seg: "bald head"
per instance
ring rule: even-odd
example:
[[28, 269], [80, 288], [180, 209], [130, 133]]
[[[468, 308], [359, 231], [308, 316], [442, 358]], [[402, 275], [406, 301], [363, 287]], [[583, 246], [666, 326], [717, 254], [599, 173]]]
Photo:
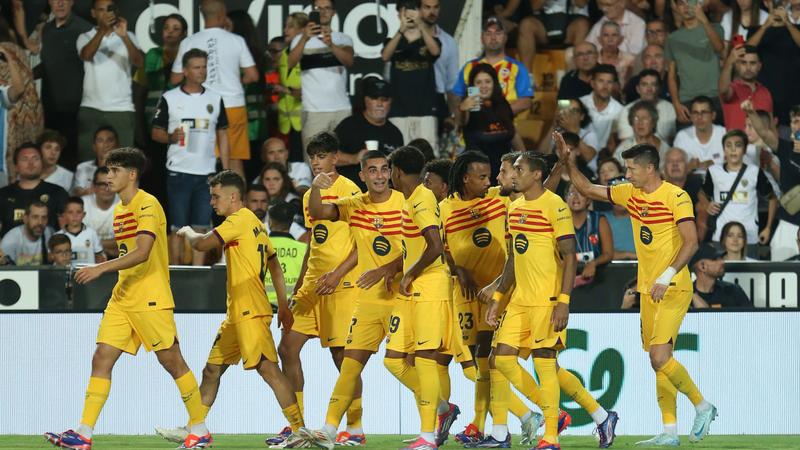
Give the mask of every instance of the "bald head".
[[586, 72], [590, 71], [597, 64], [598, 54], [596, 46], [589, 42], [585, 41], [575, 46], [573, 52], [573, 61], [575, 66], [579, 71]]
[[224, 18], [227, 13], [226, 6], [223, 0], [203, 0], [201, 4], [201, 11], [204, 17], [204, 20]]
[[261, 157], [263, 162], [278, 162], [286, 166], [289, 158], [289, 151], [283, 141], [277, 138], [268, 138], [263, 144], [261, 150]]

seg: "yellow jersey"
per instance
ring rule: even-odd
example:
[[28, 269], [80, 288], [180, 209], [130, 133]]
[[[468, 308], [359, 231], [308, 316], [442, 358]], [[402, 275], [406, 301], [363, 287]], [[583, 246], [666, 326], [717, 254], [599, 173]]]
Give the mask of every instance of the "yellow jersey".
[[263, 281], [268, 270], [268, 261], [276, 256], [276, 252], [268, 236], [265, 226], [252, 211], [243, 207], [226, 218], [224, 222], [213, 230], [223, 245], [226, 259], [227, 286], [227, 321], [234, 323], [255, 317], [272, 315], [272, 309], [269, 303]]
[[[639, 292], [649, 292], [656, 280], [674, 260], [683, 242], [678, 230], [677, 224], [686, 220], [694, 221], [693, 204], [687, 193], [678, 187], [668, 182], [664, 182], [653, 192], [648, 194], [628, 183], [607, 187], [608, 199], [613, 203], [626, 207], [630, 215], [638, 264], [638, 275], [637, 288]], [[672, 279], [670, 286], [682, 291], [692, 291], [693, 287], [689, 270], [685, 265]]]
[[[402, 228], [403, 272], [407, 273], [412, 266], [420, 259], [427, 246], [423, 233], [431, 227], [435, 227], [440, 235], [442, 227], [439, 206], [432, 191], [420, 184], [405, 201], [402, 212]], [[412, 283], [412, 299], [419, 302], [448, 300], [452, 296], [449, 270], [444, 260], [444, 253], [431, 263]]]
[[513, 245], [516, 287], [509, 302], [525, 306], [550, 306], [556, 301], [561, 289], [563, 272], [562, 261], [556, 242], [563, 239], [574, 238], [574, 228], [570, 209], [560, 197], [546, 189], [541, 196], [533, 200], [525, 200], [523, 196], [512, 202], [509, 211], [508, 225]]
[[[305, 226], [311, 231], [311, 235], [308, 261], [303, 283], [313, 283], [317, 278], [339, 266], [347, 257], [355, 244], [350, 228], [346, 222], [314, 219], [310, 215], [308, 207], [310, 196], [310, 189], [303, 195], [303, 203]], [[361, 190], [358, 186], [346, 177], [339, 175], [330, 188], [321, 191], [321, 196], [323, 203], [332, 203], [341, 198], [345, 198], [360, 194]], [[353, 286], [357, 277], [355, 271], [351, 271], [342, 278], [339, 288], [349, 288]]]
[[116, 302], [123, 310], [136, 311], [174, 309], [174, 302], [170, 287], [170, 281], [167, 246], [166, 219], [163, 208], [155, 197], [140, 188], [127, 205], [120, 202], [115, 206], [113, 223], [115, 240], [119, 250], [119, 257], [123, 256], [136, 248], [136, 237], [141, 234], [147, 234], [155, 239], [148, 259], [138, 265], [118, 271], [118, 280], [112, 292], [111, 301]]
[[451, 255], [456, 265], [463, 267], [470, 272], [480, 289], [489, 284], [501, 274], [507, 254], [506, 233], [506, 225], [508, 197], [500, 197], [498, 189], [491, 189], [485, 197], [467, 201], [461, 200], [459, 194], [447, 198], [440, 202], [441, 219], [444, 226], [445, 248]]
[[[398, 258], [401, 254], [402, 237], [401, 220], [404, 198], [402, 193], [392, 190], [390, 198], [385, 202], [373, 203], [367, 192], [351, 197], [339, 199], [334, 202], [338, 208], [340, 221], [349, 223], [350, 230], [354, 238], [358, 254], [358, 262], [355, 271], [356, 279], [365, 272], [386, 264]], [[395, 295], [386, 290], [383, 282], [379, 282], [367, 290], [361, 290], [358, 295], [359, 304], [370, 303], [384, 304], [394, 301]], [[398, 275], [393, 292], [397, 292]]]

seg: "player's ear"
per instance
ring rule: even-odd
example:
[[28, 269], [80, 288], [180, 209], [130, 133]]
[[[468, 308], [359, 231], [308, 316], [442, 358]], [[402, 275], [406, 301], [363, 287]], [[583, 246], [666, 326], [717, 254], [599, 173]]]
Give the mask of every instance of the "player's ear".
[[365, 174], [364, 174], [363, 170], [360, 170], [359, 173], [359, 177], [362, 182], [365, 182], [366, 180]]

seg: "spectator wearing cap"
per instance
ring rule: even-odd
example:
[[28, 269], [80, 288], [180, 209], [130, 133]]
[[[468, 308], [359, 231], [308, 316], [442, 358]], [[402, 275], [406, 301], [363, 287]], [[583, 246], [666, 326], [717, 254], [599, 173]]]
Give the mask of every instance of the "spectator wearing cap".
[[606, 22], [611, 21], [616, 22], [620, 27], [623, 39], [619, 49], [625, 52], [637, 55], [642, 51], [645, 43], [645, 21], [631, 11], [626, 9], [625, 0], [598, 0], [597, 5], [604, 15], [594, 24], [586, 38], [587, 41], [592, 43], [599, 47], [600, 45], [600, 38], [603, 26]]
[[481, 37], [484, 52], [482, 57], [467, 62], [462, 68], [457, 81], [451, 91], [461, 99], [467, 96], [467, 90], [470, 80], [470, 73], [478, 64], [487, 63], [495, 69], [502, 93], [510, 105], [514, 116], [532, 107], [533, 86], [531, 77], [526, 67], [519, 61], [506, 55], [505, 48], [508, 37], [507, 32], [501, 20], [495, 16], [491, 16], [484, 21]]
[[739, 285], [721, 280], [725, 273], [725, 264], [722, 258], [725, 253], [716, 249], [713, 245], [707, 243], [702, 245], [692, 257], [690, 261], [689, 266], [696, 276], [692, 301], [692, 308], [752, 308], [753, 304]]
[[[656, 135], [663, 141], [672, 142], [676, 131], [675, 123], [676, 119], [675, 110], [672, 103], [663, 99], [658, 96], [661, 91], [661, 77], [657, 71], [650, 69], [645, 69], [639, 74], [636, 89], [640, 99], [649, 103], [654, 106], [657, 112], [658, 120], [656, 124]], [[635, 102], [631, 100], [623, 109], [616, 118], [616, 127], [617, 139], [621, 141], [633, 137], [634, 133], [633, 127], [628, 121], [628, 115]]]
[[363, 112], [354, 114], [342, 120], [336, 128], [335, 133], [339, 140], [340, 144], [337, 168], [339, 174], [344, 176], [355, 182], [363, 191], [367, 188], [359, 177], [361, 155], [367, 151], [367, 141], [377, 141], [377, 150], [383, 151], [387, 155], [404, 144], [403, 136], [400, 130], [387, 119], [392, 103], [391, 88], [388, 82], [373, 76], [362, 79], [361, 84], [361, 91], [363, 95]]
[[382, 60], [389, 64], [389, 71], [394, 102], [390, 111], [390, 121], [401, 131], [405, 143], [417, 138], [423, 138], [429, 141], [436, 150], [438, 131], [435, 71], [434, 65], [441, 52], [441, 41], [431, 34], [428, 28], [421, 26], [422, 19], [419, 13], [420, 0], [401, 0], [397, 5], [400, 26], [396, 34], [386, 42], [381, 53]]
[[572, 58], [575, 69], [568, 71], [564, 76], [559, 84], [558, 99], [577, 99], [591, 93], [591, 72], [598, 62], [598, 51], [596, 46], [589, 42], [582, 42], [574, 47]]
[[[771, 94], [768, 89], [757, 80], [762, 67], [758, 53], [756, 48], [748, 45], [743, 45], [731, 50], [723, 65], [718, 85], [724, 116], [724, 122], [726, 130], [745, 129], [746, 115], [739, 105], [745, 100], [749, 99], [753, 105], [755, 109], [773, 113], [773, 103]], [[737, 76], [732, 80], [732, 73]]]
[[[348, 70], [354, 63], [353, 41], [348, 35], [331, 29], [331, 22], [335, 14], [334, 0], [313, 0], [312, 5], [314, 10], [319, 12], [320, 23], [308, 22], [302, 33], [295, 36], [290, 45], [287, 68], [290, 70], [299, 63], [301, 69], [302, 101], [303, 105], [302, 120], [302, 139], [304, 150], [312, 137], [322, 131], [330, 131], [351, 114], [351, 106], [348, 91]], [[302, 155], [307, 156], [305, 150]]]
[[718, 85], [720, 70], [719, 58], [724, 48], [722, 36], [723, 32], [719, 24], [711, 23], [703, 11], [702, 4], [685, 0], [677, 0], [673, 11], [682, 21], [682, 26], [668, 36], [665, 48], [665, 56], [668, 63], [668, 80], [670, 93], [678, 120], [684, 124], [690, 122], [691, 118], [688, 103], [697, 96], [706, 96], [713, 99], [712, 107], [721, 121], [722, 115], [718, 93]]
[[659, 81], [660, 89], [658, 93], [659, 97], [666, 100], [671, 101], [670, 93], [668, 83], [668, 77], [667, 68], [664, 57], [664, 47], [656, 45], [647, 45], [640, 56], [641, 68], [638, 73], [628, 80], [623, 89], [623, 95], [626, 103], [630, 103], [634, 102], [640, 98], [640, 94], [637, 91], [639, 80], [644, 70], [654, 70], [659, 76]]
[[90, 150], [93, 134], [98, 126], [109, 125], [118, 130], [120, 143], [124, 146], [133, 145], [135, 125], [135, 111], [132, 93], [132, 78], [133, 68], [143, 67], [144, 57], [135, 35], [128, 31], [128, 22], [118, 14], [118, 7], [113, 0], [94, 0], [91, 12], [97, 26], [79, 36], [76, 44], [80, 57], [84, 62], [83, 92], [78, 118], [78, 156], [83, 160], [91, 158]]
[[617, 100], [612, 97], [612, 92], [617, 82], [617, 71], [613, 66], [606, 64], [598, 64], [592, 71], [592, 81], [591, 79], [592, 93], [580, 98], [580, 101], [585, 105], [588, 110], [592, 120], [592, 126], [597, 136], [598, 147], [597, 150], [609, 146], [609, 141], [612, 136], [614, 122], [624, 107]]

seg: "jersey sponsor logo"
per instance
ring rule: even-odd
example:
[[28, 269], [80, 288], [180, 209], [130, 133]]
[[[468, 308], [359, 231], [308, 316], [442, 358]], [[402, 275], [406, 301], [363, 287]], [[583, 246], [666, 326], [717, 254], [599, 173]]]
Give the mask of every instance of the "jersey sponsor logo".
[[377, 236], [373, 241], [372, 247], [374, 252], [380, 256], [385, 256], [389, 254], [391, 250], [391, 245], [389, 241], [385, 237], [381, 236]]
[[119, 247], [119, 256], [121, 257], [128, 253], [128, 249], [126, 244], [124, 243], [122, 243]]
[[49, 199], [49, 195], [47, 194], [42, 194], [39, 199], [40, 199], [41, 202], [46, 204], [47, 203]]
[[143, 206], [139, 209], [144, 210], [145, 210], [151, 207], [153, 205], [145, 205], [147, 206]]
[[514, 248], [518, 254], [523, 254], [527, 251], [529, 243], [527, 237], [523, 234], [517, 234], [514, 239]]
[[651, 230], [646, 226], [642, 226], [640, 229], [640, 239], [643, 244], [648, 245], [652, 242], [653, 238], [653, 234]]
[[319, 245], [325, 242], [328, 236], [328, 231], [327, 227], [323, 224], [318, 224], [314, 227], [313, 232], [314, 239]]
[[476, 247], [483, 248], [487, 247], [492, 241], [492, 236], [490, 231], [486, 227], [482, 227], [477, 229], [473, 232], [472, 239]]

